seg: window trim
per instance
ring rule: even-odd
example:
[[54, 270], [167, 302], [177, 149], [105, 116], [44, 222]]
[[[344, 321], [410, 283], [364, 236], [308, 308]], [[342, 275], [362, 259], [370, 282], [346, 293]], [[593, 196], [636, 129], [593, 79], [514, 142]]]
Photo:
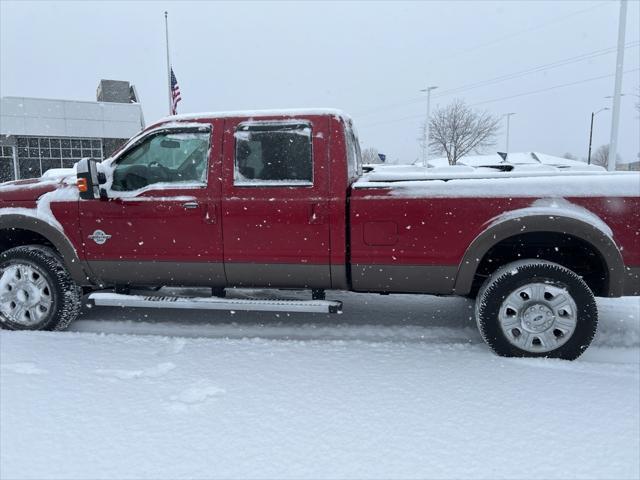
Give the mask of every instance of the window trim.
[[[302, 119], [288, 119], [286, 120], [253, 120], [243, 121], [237, 124], [233, 133], [234, 142], [233, 151], [232, 186], [235, 188], [263, 188], [267, 187], [272, 188], [313, 188], [315, 185], [315, 157], [314, 146], [313, 125], [311, 121]], [[256, 131], [261, 132], [278, 131], [297, 130], [303, 128], [307, 128], [311, 131], [309, 137], [310, 143], [311, 165], [311, 180], [272, 180], [256, 179], [248, 181], [245, 183], [236, 183], [237, 138], [236, 136], [237, 132]], [[251, 127], [257, 127], [254, 131]]]

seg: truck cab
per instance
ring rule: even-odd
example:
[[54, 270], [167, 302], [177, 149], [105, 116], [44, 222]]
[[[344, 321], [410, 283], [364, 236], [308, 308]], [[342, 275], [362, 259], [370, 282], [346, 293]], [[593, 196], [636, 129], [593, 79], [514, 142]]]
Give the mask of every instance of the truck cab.
[[[173, 120], [156, 124], [128, 143], [111, 159], [99, 166], [107, 181], [100, 188], [104, 193], [82, 202], [79, 223], [87, 267], [99, 284], [164, 284], [293, 288], [343, 288], [347, 287], [345, 250], [346, 232], [345, 205], [349, 184], [356, 180], [360, 168], [359, 151], [349, 118], [338, 112], [309, 112], [285, 115], [237, 116]], [[78, 220], [68, 218], [69, 228], [73, 228]], [[345, 163], [345, 148], [349, 148], [348, 167]]]

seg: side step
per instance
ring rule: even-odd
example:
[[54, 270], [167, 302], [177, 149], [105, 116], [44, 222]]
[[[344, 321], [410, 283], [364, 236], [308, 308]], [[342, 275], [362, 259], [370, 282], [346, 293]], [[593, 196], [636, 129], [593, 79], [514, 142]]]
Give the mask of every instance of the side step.
[[210, 297], [151, 296], [117, 294], [109, 292], [95, 292], [88, 295], [89, 303], [98, 306], [112, 306], [154, 308], [187, 309], [216, 310], [261, 311], [278, 312], [304, 312], [327, 313], [342, 313], [342, 302], [338, 301], [316, 300], [277, 300], [241, 299]]

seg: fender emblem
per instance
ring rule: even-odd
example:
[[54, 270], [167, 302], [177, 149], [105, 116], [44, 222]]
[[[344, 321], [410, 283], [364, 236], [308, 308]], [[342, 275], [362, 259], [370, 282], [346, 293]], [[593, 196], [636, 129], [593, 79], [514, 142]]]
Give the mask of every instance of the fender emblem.
[[88, 238], [92, 239], [96, 244], [101, 245], [105, 244], [107, 240], [109, 240], [112, 236], [108, 234], [101, 230], [95, 230], [92, 235], [89, 235]]

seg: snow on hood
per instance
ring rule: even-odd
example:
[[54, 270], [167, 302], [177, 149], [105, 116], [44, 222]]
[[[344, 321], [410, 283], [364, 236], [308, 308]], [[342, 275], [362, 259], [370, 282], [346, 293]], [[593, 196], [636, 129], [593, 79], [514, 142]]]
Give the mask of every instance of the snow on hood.
[[53, 190], [46, 192], [38, 197], [36, 203], [35, 208], [11, 207], [0, 208], [0, 216], [14, 214], [26, 216], [38, 219], [63, 232], [64, 230], [62, 226], [52, 213], [51, 207], [51, 203], [56, 202], [71, 202], [79, 200], [79, 191], [75, 186], [58, 183], [59, 188], [54, 188]]
[[56, 179], [66, 179], [67, 177], [74, 176], [75, 178], [76, 172], [76, 166], [69, 168], [56, 168], [47, 170], [40, 178], [41, 180]]
[[40, 178], [26, 179], [0, 183], [0, 206], [3, 201], [35, 201], [45, 193], [56, 190], [61, 187], [76, 185], [76, 172], [75, 168], [69, 168], [51, 169], [45, 172]]

